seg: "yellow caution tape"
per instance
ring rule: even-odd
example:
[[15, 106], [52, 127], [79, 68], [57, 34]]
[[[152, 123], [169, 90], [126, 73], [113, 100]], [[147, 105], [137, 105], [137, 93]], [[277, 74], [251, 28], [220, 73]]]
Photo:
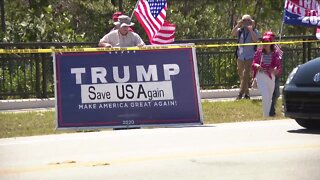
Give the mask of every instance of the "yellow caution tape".
[[244, 46], [260, 45], [269, 44], [291, 44], [316, 42], [320, 42], [320, 40], [302, 40], [300, 41], [294, 41], [274, 42], [270, 42], [252, 43], [238, 44], [234, 43], [218, 44], [196, 45], [189, 44], [183, 45], [178, 45], [156, 46], [132, 47], [122, 48], [117, 47], [111, 48], [100, 48], [102, 47], [94, 48], [65, 48], [57, 49], [53, 48], [47, 49], [0, 49], [0, 54], [13, 54], [20, 53], [18, 54], [40, 53], [53, 53], [74, 52], [101, 52], [122, 51], [132, 51], [149, 50], [170, 49], [196, 48], [210, 48], [223, 47]]

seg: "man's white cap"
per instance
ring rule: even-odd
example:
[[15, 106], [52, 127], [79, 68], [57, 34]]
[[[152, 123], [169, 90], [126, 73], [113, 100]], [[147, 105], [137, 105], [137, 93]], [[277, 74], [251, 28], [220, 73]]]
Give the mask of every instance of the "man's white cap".
[[123, 27], [128, 26], [126, 27], [132, 26], [135, 24], [131, 22], [131, 18], [126, 15], [122, 15], [118, 17], [118, 21], [113, 23], [115, 24], [114, 25], [121, 27]]

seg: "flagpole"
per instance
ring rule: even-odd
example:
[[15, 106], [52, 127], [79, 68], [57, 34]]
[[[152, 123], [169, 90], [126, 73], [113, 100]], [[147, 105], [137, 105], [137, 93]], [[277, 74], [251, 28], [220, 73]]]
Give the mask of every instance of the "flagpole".
[[280, 41], [281, 41], [283, 29], [284, 23], [283, 19], [282, 22], [280, 29], [279, 40]]
[[139, 0], [137, 0], [137, 1], [134, 8], [130, 18], [132, 21], [132, 19], [134, 12], [137, 7]]
[[[285, 14], [285, 10], [284, 8], [283, 14], [282, 23], [281, 23], [279, 37], [279, 41], [281, 41], [283, 29], [284, 23]], [[284, 0], [284, 7], [286, 3], [286, 0]]]

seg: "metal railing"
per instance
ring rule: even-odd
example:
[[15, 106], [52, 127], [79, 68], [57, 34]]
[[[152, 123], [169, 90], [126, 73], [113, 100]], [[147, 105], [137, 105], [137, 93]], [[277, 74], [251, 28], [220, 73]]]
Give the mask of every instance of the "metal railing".
[[[0, 99], [33, 98], [45, 98], [54, 96], [54, 86], [53, 67], [51, 54], [0, 54]], [[200, 84], [202, 89], [209, 88], [230, 88], [239, 85], [239, 79], [237, 73], [236, 60], [234, 55], [235, 47], [220, 47], [218, 48], [204, 48], [196, 49]], [[283, 74], [281, 78], [282, 84], [290, 72], [294, 67], [307, 61], [320, 56], [320, 43], [299, 43], [301, 44], [281, 45], [284, 52], [283, 59]], [[50, 43], [38, 42], [36, 43], [0, 43], [0, 49], [25, 49], [42, 48], [85, 47], [96, 47], [98, 43]], [[214, 44], [236, 42], [236, 39], [195, 39], [193, 40], [186, 40], [176, 41], [176, 43]], [[314, 37], [306, 36], [297, 36], [293, 37], [285, 37], [282, 41], [293, 40], [305, 40], [314, 39]]]

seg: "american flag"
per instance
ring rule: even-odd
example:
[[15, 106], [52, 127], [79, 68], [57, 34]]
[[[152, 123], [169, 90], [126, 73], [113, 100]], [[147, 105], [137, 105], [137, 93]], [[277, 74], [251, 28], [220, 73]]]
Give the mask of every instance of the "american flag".
[[283, 56], [283, 52], [278, 44], [275, 44], [274, 46], [276, 51], [279, 53], [279, 57], [281, 60]]
[[166, 44], [173, 43], [174, 41], [174, 35], [176, 27], [175, 25], [170, 23], [165, 20], [166, 18], [167, 3], [166, 0], [139, 0], [139, 1], [135, 10], [135, 15], [139, 22], [143, 27], [147, 34], [150, 42], [152, 44]]

